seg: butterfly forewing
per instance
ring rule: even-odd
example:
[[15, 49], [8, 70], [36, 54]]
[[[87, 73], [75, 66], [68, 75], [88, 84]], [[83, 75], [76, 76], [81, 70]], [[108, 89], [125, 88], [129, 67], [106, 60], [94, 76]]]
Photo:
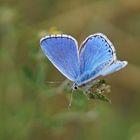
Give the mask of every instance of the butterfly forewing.
[[76, 40], [72, 37], [67, 35], [50, 35], [52, 36], [47, 36], [41, 39], [40, 44], [43, 51], [43, 52], [53, 64], [58, 70], [70, 80], [73, 81], [80, 75], [80, 67], [78, 55], [78, 48]]
[[115, 49], [113, 45], [106, 36], [100, 33], [96, 33], [88, 37], [82, 44], [80, 48], [80, 67], [81, 77], [77, 79], [77, 83], [80, 84], [82, 84], [91, 80], [99, 76], [101, 71], [112, 63], [116, 60], [116, 56]]

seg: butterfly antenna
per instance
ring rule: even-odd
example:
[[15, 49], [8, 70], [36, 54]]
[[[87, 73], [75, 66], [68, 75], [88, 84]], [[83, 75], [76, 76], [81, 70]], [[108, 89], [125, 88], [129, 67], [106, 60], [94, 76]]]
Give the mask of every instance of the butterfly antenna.
[[46, 83], [55, 84], [59, 84], [63, 82], [57, 81], [58, 82], [52, 81], [45, 81]]
[[74, 91], [73, 88], [70, 96], [70, 97], [68, 109], [69, 110], [72, 104], [73, 96]]

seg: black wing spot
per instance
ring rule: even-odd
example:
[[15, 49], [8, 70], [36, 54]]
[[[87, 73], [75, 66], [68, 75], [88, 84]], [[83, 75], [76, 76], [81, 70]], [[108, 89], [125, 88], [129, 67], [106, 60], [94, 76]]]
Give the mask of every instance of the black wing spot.
[[89, 40], [91, 40], [95, 37], [90, 37]]

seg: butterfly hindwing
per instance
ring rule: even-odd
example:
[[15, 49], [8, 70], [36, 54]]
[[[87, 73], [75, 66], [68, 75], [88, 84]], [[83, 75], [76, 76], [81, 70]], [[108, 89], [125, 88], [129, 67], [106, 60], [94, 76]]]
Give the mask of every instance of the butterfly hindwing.
[[128, 62], [126, 61], [120, 61], [118, 60], [113, 63], [108, 67], [101, 72], [102, 77], [103, 76], [106, 76], [107, 75], [118, 71], [126, 66]]
[[44, 53], [57, 69], [70, 80], [73, 81], [80, 75], [80, 67], [78, 55], [78, 48], [76, 40], [72, 37], [67, 35], [50, 35], [52, 36], [47, 36], [41, 39], [40, 44], [42, 49]]

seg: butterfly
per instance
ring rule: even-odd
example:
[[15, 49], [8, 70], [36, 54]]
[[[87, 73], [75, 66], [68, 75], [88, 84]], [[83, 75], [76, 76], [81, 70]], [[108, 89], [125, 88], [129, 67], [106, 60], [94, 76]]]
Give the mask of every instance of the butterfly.
[[72, 88], [75, 89], [89, 83], [90, 82], [102, 76], [105, 76], [112, 73], [116, 72], [125, 67], [128, 63], [127, 61], [123, 61], [117, 60], [115, 48], [111, 42], [104, 34], [100, 33], [95, 33], [95, 34], [88, 36], [83, 42], [80, 46], [79, 51], [78, 48], [78, 44], [76, 40], [76, 39], [69, 35], [63, 34], [54, 35], [50, 35], [43, 37], [40, 41], [40, 45], [43, 52], [57, 69], [66, 77], [71, 81], [73, 82], [73, 84]]

